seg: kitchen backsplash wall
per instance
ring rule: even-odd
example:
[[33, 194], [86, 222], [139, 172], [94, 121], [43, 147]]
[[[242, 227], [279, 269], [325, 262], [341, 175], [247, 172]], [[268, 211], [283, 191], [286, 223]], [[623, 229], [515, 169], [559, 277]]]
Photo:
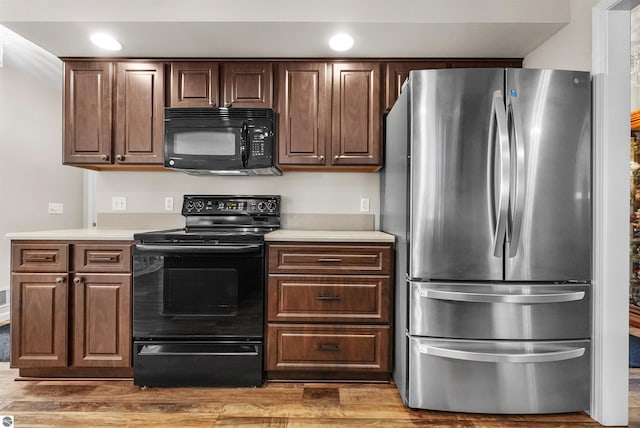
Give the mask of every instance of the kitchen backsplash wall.
[[[302, 214], [350, 214], [354, 215], [367, 214], [375, 216], [375, 228], [379, 228], [379, 173], [338, 173], [286, 172], [281, 176], [269, 177], [226, 177], [214, 176], [210, 177], [192, 176], [178, 172], [98, 172], [96, 176], [96, 197], [95, 201], [96, 213], [170, 213], [165, 208], [165, 197], [174, 197], [173, 212], [180, 212], [183, 194], [277, 194], [282, 196], [282, 204], [281, 208], [283, 215]], [[126, 211], [112, 211], [112, 197], [126, 197]], [[361, 199], [368, 199], [369, 211], [365, 212], [361, 211]]]

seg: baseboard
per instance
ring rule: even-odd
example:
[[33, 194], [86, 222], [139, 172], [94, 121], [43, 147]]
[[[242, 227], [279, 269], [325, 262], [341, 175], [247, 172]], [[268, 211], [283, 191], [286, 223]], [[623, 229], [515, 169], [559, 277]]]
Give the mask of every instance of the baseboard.
[[3, 325], [9, 322], [10, 318], [10, 309], [9, 305], [5, 305], [0, 307], [0, 325]]

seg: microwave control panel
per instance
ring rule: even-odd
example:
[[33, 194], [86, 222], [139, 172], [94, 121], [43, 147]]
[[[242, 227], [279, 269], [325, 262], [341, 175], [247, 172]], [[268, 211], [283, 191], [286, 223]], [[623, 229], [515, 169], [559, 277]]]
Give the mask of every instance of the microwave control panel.
[[[252, 157], [258, 158], [263, 157], [271, 157], [272, 153], [265, 153], [265, 147], [272, 147], [272, 144], [270, 144], [273, 134], [269, 128], [265, 127], [256, 127], [251, 130], [250, 152]], [[267, 141], [267, 144], [264, 142]]]

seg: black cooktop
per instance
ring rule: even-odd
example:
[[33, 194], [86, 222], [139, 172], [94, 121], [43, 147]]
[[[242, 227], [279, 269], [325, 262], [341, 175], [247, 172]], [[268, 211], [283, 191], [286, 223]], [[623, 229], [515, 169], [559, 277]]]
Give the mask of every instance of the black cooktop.
[[185, 218], [186, 228], [146, 232], [134, 234], [134, 239], [144, 243], [192, 243], [215, 244], [229, 242], [235, 243], [242, 242], [262, 242], [264, 234], [280, 228], [280, 195], [185, 195], [182, 208], [182, 214]]

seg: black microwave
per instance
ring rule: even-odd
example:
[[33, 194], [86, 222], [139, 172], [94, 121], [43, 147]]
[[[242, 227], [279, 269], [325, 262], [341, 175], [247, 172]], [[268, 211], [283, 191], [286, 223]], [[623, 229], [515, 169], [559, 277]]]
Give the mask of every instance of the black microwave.
[[275, 116], [273, 109], [265, 108], [164, 108], [164, 166], [194, 175], [282, 175], [281, 171], [275, 166], [276, 149]]

